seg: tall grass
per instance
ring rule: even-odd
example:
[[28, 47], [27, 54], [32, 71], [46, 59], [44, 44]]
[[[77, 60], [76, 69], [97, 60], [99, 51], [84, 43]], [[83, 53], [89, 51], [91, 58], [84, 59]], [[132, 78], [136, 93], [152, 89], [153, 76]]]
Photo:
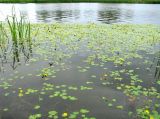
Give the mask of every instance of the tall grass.
[[13, 8], [12, 12], [12, 16], [8, 16], [7, 18], [7, 22], [9, 27], [9, 32], [10, 30], [11, 37], [13, 44], [13, 50], [15, 57], [14, 61], [15, 59], [18, 63], [19, 61], [19, 52], [21, 52], [21, 49], [25, 55], [28, 56], [25, 52], [25, 49], [27, 49], [31, 50], [31, 44], [32, 46], [31, 39], [31, 35], [30, 31], [31, 27], [30, 22], [27, 20], [26, 20], [24, 16], [20, 15], [20, 19], [19, 21], [17, 16], [16, 16], [14, 8]]
[[13, 43], [16, 45], [21, 44], [19, 45], [23, 45], [26, 41], [27, 42], [31, 43], [31, 39], [30, 41], [31, 37], [30, 30], [31, 29], [30, 22], [26, 20], [24, 16], [20, 15], [20, 19], [19, 21], [14, 11], [14, 8], [13, 11], [12, 16], [8, 16], [7, 18], [7, 22], [9, 26], [10, 33], [11, 33]]
[[8, 55], [12, 56], [13, 59], [13, 64], [12, 66], [14, 67], [15, 62], [20, 62], [20, 54], [23, 53], [28, 60], [32, 51], [32, 47], [31, 32], [31, 25], [30, 23], [24, 16], [20, 15], [20, 18], [16, 16], [16, 13], [13, 7], [12, 11], [12, 15], [7, 17], [6, 20], [8, 22], [4, 23], [0, 23], [0, 59], [7, 59], [7, 53], [13, 52], [12, 53], [12, 55], [10, 54]]

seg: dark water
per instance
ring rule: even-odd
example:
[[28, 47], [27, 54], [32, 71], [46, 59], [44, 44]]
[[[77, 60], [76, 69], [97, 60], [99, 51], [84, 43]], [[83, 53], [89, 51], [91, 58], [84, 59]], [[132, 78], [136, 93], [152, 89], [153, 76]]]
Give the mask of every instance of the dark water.
[[[127, 67], [124, 66], [120, 67], [116, 67], [111, 63], [107, 63], [102, 66], [91, 66], [87, 72], [79, 73], [77, 66], [87, 67], [89, 63], [84, 63], [83, 61], [85, 57], [80, 56], [76, 56], [69, 60], [71, 61], [66, 61], [63, 68], [57, 67], [53, 67], [53, 69], [62, 69], [56, 72], [56, 78], [48, 77], [50, 79], [45, 81], [40, 77], [35, 76], [41, 68], [48, 67], [48, 61], [39, 61], [35, 63], [32, 63], [28, 66], [22, 65], [16, 68], [17, 74], [8, 66], [6, 66], [7, 72], [1, 73], [2, 77], [14, 79], [10, 82], [12, 82], [13, 86], [7, 90], [5, 90], [10, 92], [9, 96], [6, 97], [1, 95], [0, 97], [1, 101], [0, 100], [1, 109], [6, 107], [9, 108], [9, 112], [4, 112], [1, 110], [1, 119], [27, 119], [30, 114], [39, 113], [43, 114], [43, 118], [47, 118], [48, 119], [46, 115], [48, 110], [55, 110], [60, 113], [67, 112], [69, 113], [76, 110], [80, 108], [85, 108], [91, 111], [90, 115], [95, 117], [98, 119], [132, 119], [128, 115], [128, 111], [134, 111], [138, 105], [141, 105], [142, 101], [145, 100], [144, 97], [141, 97], [138, 102], [137, 101], [133, 108], [129, 102], [127, 97], [122, 92], [115, 89], [119, 82], [113, 82], [113, 85], [102, 85], [107, 81], [111, 81], [112, 79], [103, 80], [99, 80], [104, 72], [108, 72], [113, 70], [117, 71], [124, 68], [129, 70], [130, 69], [134, 69], [141, 79], [148, 80], [148, 81], [144, 83], [144, 87], [148, 87], [153, 86], [152, 82], [154, 78], [155, 67], [151, 68], [151, 72], [144, 69], [149, 67], [149, 64], [143, 65], [143, 60], [135, 60], [131, 66]], [[21, 97], [17, 97], [17, 87], [23, 87], [23, 89], [27, 88], [38, 89], [40, 92], [42, 89], [42, 84], [45, 82], [59, 86], [62, 85], [74, 86], [78, 87], [83, 86], [92, 87], [92, 90], [80, 91], [68, 91], [69, 94], [77, 97], [79, 101], [71, 101], [63, 100], [58, 98], [54, 99], [48, 98], [49, 94], [41, 95], [36, 93], [28, 96]], [[113, 105], [121, 105], [125, 108], [123, 110], [119, 110], [113, 107], [112, 108], [108, 107], [102, 99], [105, 95], [109, 100], [114, 99], [118, 100]], [[40, 110], [34, 110], [33, 107], [37, 104], [41, 105]], [[150, 55], [148, 59], [153, 60], [153, 55]], [[38, 97], [43, 98], [43, 101], [38, 101]], [[97, 76], [96, 78], [90, 78], [93, 74]], [[126, 78], [125, 82], [127, 85], [127, 79], [126, 75], [122, 78]], [[92, 82], [91, 84], [87, 84], [86, 82]], [[24, 78], [20, 79], [21, 76], [24, 76]], [[141, 69], [136, 69], [137, 66]], [[105, 71], [106, 66], [108, 68]], [[2, 91], [4, 95], [4, 93], [6, 92]], [[11, 92], [15, 91], [16, 93]], [[55, 89], [58, 90], [60, 89]]]
[[14, 5], [16, 9], [29, 18], [31, 22], [46, 22], [48, 23], [57, 21], [56, 22], [83, 23], [91, 22], [102, 23], [108, 23], [106, 24], [113, 23], [123, 23], [144, 24], [160, 24], [160, 5], [158, 4], [113, 4], [93, 3], [60, 3], [58, 4], [0, 4], [0, 20], [3, 21], [5, 20], [6, 16], [7, 15], [11, 14], [11, 10], [13, 5]]
[[[130, 70], [133, 69], [135, 73], [139, 75], [140, 78], [144, 80], [143, 86], [147, 88], [148, 87], [154, 86], [153, 81], [155, 80], [154, 76], [155, 72], [155, 66], [157, 62], [157, 58], [156, 57], [155, 62], [149, 71], [145, 69], [152, 65], [143, 63], [145, 58], [150, 60], [150, 62], [154, 60], [155, 55], [151, 54], [145, 54], [145, 52], [140, 52], [144, 55], [144, 59], [131, 60], [133, 65], [127, 66], [123, 66], [117, 67], [112, 63], [105, 63], [101, 66], [102, 65], [96, 66], [91, 66], [87, 63], [84, 62], [88, 54], [86, 53], [75, 55], [70, 59], [66, 60], [65, 59], [59, 62], [65, 64], [62, 66], [57, 66], [50, 68], [56, 70], [56, 77], [54, 78], [49, 75], [48, 80], [43, 80], [40, 76], [36, 76], [41, 68], [49, 67], [48, 60], [42, 60], [34, 62], [25, 62], [23, 58], [21, 59], [23, 60], [20, 65], [10, 62], [13, 61], [12, 59], [6, 63], [2, 64], [6, 70], [1, 72], [0, 73], [1, 83], [6, 81], [13, 85], [4, 91], [1, 86], [0, 92], [1, 91], [0, 101], [1, 109], [0, 111], [1, 115], [0, 114], [1, 119], [28, 119], [28, 116], [32, 114], [39, 113], [43, 114], [43, 118], [50, 119], [46, 117], [49, 110], [56, 110], [60, 113], [59, 117], [61, 117], [61, 113], [66, 112], [70, 113], [81, 108], [84, 108], [90, 110], [90, 115], [95, 117], [97, 119], [138, 119], [128, 116], [128, 111], [135, 111], [136, 107], [142, 104], [143, 100], [148, 100], [143, 97], [139, 97], [139, 99], [134, 106], [130, 104], [126, 95], [122, 91], [116, 90], [116, 86], [120, 85], [118, 80], [114, 82], [112, 78], [107, 78], [107, 80], [100, 80], [100, 79], [104, 72], [117, 71], [124, 69]], [[56, 99], [49, 98], [50, 92], [43, 95], [38, 93], [35, 93], [27, 96], [19, 97], [17, 95], [18, 91], [17, 87], [18, 88], [28, 89], [26, 88], [37, 89], [40, 93], [42, 90], [44, 82], [58, 86], [65, 85], [70, 86], [74, 86], [79, 88], [81, 86], [91, 87], [94, 89], [83, 91], [78, 90], [76, 91], [68, 90], [67, 92], [72, 95], [78, 98], [78, 101], [73, 101], [63, 100], [59, 98], [54, 98]], [[115, 99], [117, 100], [113, 105], [113, 107], [107, 107], [107, 104], [102, 99], [102, 97], [106, 97], [109, 100]], [[91, 67], [85, 72], [79, 72], [78, 66], [88, 69], [85, 67]], [[123, 110], [119, 110], [114, 107], [118, 105], [122, 105], [124, 109]], [[127, 84], [129, 79], [124, 74], [123, 78], [125, 79], [123, 83]], [[38, 104], [42, 107], [38, 110], [33, 109], [33, 107]], [[55, 91], [62, 90], [67, 88], [58, 88], [53, 90]], [[5, 112], [1, 110], [7, 107], [10, 110]], [[104, 85], [107, 81], [110, 81], [113, 83], [108, 85]], [[91, 77], [92, 74], [96, 75], [96, 79]], [[4, 96], [4, 94], [9, 92], [9, 96]], [[43, 98], [42, 102], [37, 98]], [[23, 79], [20, 77], [24, 76]], [[13, 64], [16, 65], [12, 67]], [[92, 82], [88, 84], [87, 82]], [[139, 67], [139, 69], [135, 68]]]

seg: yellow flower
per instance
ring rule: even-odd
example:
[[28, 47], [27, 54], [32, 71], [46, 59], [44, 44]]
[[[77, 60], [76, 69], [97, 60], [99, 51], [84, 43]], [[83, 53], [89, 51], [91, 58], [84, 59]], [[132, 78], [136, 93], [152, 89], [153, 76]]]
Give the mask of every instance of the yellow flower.
[[154, 117], [152, 116], [150, 116], [150, 119], [154, 119]]
[[145, 110], [146, 115], [147, 114], [150, 114], [149, 110]]
[[24, 90], [19, 90], [20, 93], [24, 92], [22, 91]]
[[21, 93], [19, 93], [18, 96], [21, 97], [24, 95]]
[[64, 112], [62, 115], [62, 117], [67, 117], [68, 115], [68, 113]]

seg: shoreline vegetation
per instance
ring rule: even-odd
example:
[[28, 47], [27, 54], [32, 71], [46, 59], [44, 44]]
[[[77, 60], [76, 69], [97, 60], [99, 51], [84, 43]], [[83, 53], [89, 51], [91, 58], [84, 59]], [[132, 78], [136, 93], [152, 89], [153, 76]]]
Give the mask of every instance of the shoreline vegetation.
[[160, 0], [0, 0], [0, 3], [81, 3], [79, 2], [92, 3], [90, 2], [95, 3], [138, 3], [153, 4], [159, 4], [160, 2]]

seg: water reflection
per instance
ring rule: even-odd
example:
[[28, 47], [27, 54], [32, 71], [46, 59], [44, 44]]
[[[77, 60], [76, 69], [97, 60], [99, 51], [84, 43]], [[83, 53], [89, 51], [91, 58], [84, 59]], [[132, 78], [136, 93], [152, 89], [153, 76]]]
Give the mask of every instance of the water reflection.
[[59, 10], [53, 11], [48, 11], [44, 10], [42, 11], [38, 11], [36, 12], [38, 20], [45, 22], [57, 21], [58, 22], [63, 22], [67, 21], [68, 17], [69, 18], [73, 20], [75, 20], [79, 18], [79, 14], [81, 14], [77, 11], [71, 11], [73, 10], [67, 11], [63, 11]]
[[6, 16], [10, 14], [11, 14], [11, 9], [13, 5], [17, 8], [17, 15], [19, 10], [22, 14], [27, 16], [30, 20], [32, 22], [67, 22], [86, 23], [90, 22], [103, 23], [133, 23], [156, 24], [160, 24], [160, 20], [159, 22], [160, 16], [160, 6], [158, 3], [157, 5], [151, 4], [114, 4], [94, 3], [73, 3], [67, 4], [69, 3], [64, 3], [60, 4], [61, 3], [57, 4], [0, 4], [0, 19], [1, 21], [5, 21]]
[[110, 10], [106, 11], [99, 11], [98, 16], [98, 21], [101, 21], [103, 23], [107, 23], [107, 24], [111, 23], [115, 23], [120, 22], [120, 19], [119, 19], [121, 15], [121, 12], [116, 10]]
[[0, 53], [0, 60], [1, 64], [0, 68], [0, 72], [3, 71], [4, 66], [8, 64], [11, 64], [9, 65], [13, 68], [11, 69], [16, 69], [19, 64], [24, 62], [26, 63], [30, 58], [31, 56], [32, 58], [32, 46], [28, 46], [28, 48], [21, 46], [17, 46], [13, 44], [12, 45], [12, 49], [4, 49], [5, 51]]
[[[36, 9], [41, 9], [42, 11], [37, 10], [36, 12], [37, 18], [40, 22], [50, 22], [54, 21], [59, 22], [76, 22], [85, 23], [89, 22], [108, 23], [116, 23], [123, 22], [124, 16], [127, 23], [133, 14], [132, 11], [128, 11], [128, 9], [124, 10], [122, 9], [120, 4], [95, 4], [91, 3], [93, 4], [71, 4], [71, 7], [70, 4], [58, 4], [57, 7], [54, 3], [55, 7], [56, 8], [53, 8], [49, 5], [51, 8], [46, 9], [43, 5], [39, 6], [36, 6]], [[128, 12], [127, 13], [127, 14], [124, 13]], [[76, 6], [78, 7], [75, 7]]]
[[47, 22], [47, 20], [50, 15], [51, 14], [47, 11], [43, 11], [39, 12], [39, 11], [36, 13], [38, 18], [40, 19], [38, 20], [41, 20], [45, 22]]
[[32, 48], [31, 44], [26, 44], [25, 48], [24, 46], [13, 45], [15, 44], [13, 42], [12, 47], [11, 49], [6, 48], [5, 50], [4, 48], [4, 52], [0, 52], [0, 60], [1, 64], [0, 68], [0, 72], [3, 71], [4, 66], [10, 64], [10, 65], [14, 71], [15, 68], [16, 69], [19, 64], [24, 62], [26, 63], [30, 58], [31, 56], [32, 58]]

